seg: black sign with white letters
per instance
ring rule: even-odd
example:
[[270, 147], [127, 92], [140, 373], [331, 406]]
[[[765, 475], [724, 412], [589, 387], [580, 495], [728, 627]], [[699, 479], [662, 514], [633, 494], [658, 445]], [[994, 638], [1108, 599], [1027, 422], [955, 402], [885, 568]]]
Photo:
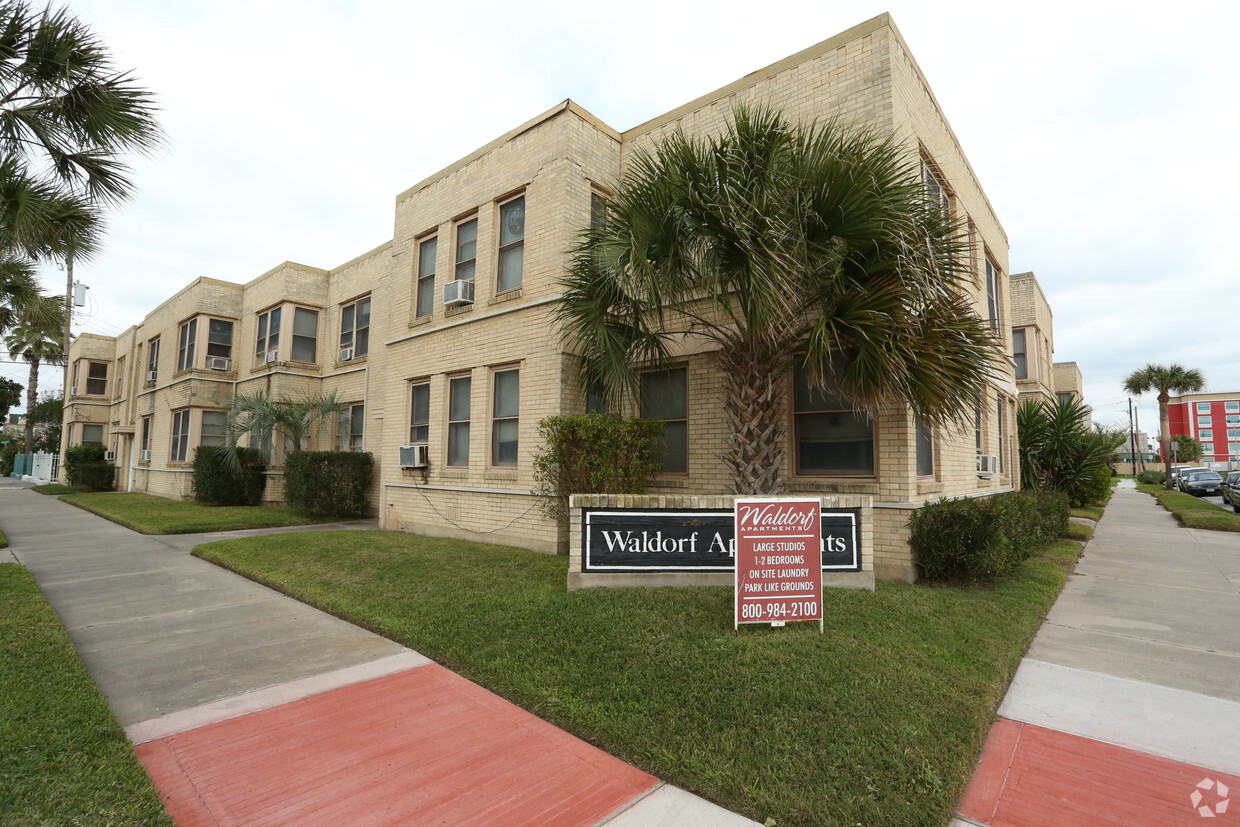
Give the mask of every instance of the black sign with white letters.
[[[583, 570], [587, 572], [681, 571], [730, 572], [734, 570], [735, 553], [734, 514], [731, 509], [633, 510], [583, 508]], [[822, 542], [821, 558], [823, 571], [861, 571], [860, 508], [821, 510]]]

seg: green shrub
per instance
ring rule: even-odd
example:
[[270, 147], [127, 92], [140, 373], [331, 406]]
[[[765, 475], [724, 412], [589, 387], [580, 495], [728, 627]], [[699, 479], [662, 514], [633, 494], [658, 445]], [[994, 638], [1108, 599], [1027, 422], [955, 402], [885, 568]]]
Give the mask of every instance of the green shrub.
[[539, 432], [545, 446], [536, 451], [533, 462], [533, 474], [545, 513], [554, 520], [565, 517], [568, 496], [572, 494], [597, 493], [618, 493], [641, 494], [660, 467], [663, 426], [661, 421], [622, 417], [616, 413], [549, 416], [539, 423]]
[[199, 446], [195, 452], [193, 466], [193, 487], [196, 501], [210, 505], [233, 506], [253, 506], [260, 504], [265, 484], [264, 469], [261, 454], [257, 449], [245, 447]]
[[72, 446], [66, 449], [63, 463], [67, 479], [70, 484], [86, 484], [81, 477], [80, 466], [87, 463], [100, 463], [104, 461], [105, 450], [102, 444], [93, 443]]
[[910, 543], [922, 575], [931, 580], [964, 578], [991, 579], [1008, 573], [1024, 560], [1054, 540], [1068, 525], [1068, 497], [1060, 492], [1021, 491], [980, 498], [947, 499], [927, 504], [915, 512], [910, 520]]
[[79, 483], [94, 491], [112, 491], [115, 486], [115, 476], [116, 466], [109, 462], [81, 462], [75, 467], [79, 478]]
[[373, 473], [373, 458], [370, 453], [297, 451], [289, 453], [286, 458], [284, 483], [286, 500], [289, 506], [320, 516], [353, 517], [364, 516], [368, 510], [367, 492]]
[[1139, 484], [1154, 484], [1161, 485], [1166, 482], [1166, 475], [1164, 471], [1148, 470], [1140, 473], [1136, 479]]

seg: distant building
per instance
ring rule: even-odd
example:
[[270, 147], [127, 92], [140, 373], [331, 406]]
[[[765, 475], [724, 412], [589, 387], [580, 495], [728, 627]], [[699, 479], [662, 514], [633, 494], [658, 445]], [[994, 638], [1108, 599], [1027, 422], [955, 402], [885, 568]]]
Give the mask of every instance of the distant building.
[[1011, 341], [1014, 372], [1020, 400], [1033, 399], [1052, 401], [1058, 398], [1070, 397], [1083, 402], [1083, 377], [1076, 362], [1054, 362], [1053, 312], [1033, 272], [1012, 274], [1010, 278], [1011, 323]]
[[1240, 392], [1187, 394], [1179, 397], [1171, 397], [1168, 404], [1168, 413], [1171, 436], [1189, 435], [1203, 444], [1202, 465], [1219, 469], [1240, 467]]

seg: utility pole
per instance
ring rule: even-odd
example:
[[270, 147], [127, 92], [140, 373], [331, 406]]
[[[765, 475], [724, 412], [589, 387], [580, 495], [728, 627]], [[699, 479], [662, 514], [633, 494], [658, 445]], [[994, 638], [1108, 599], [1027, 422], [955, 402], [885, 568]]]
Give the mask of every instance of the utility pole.
[[1134, 477], [1138, 473], [1137, 468], [1138, 459], [1137, 448], [1135, 438], [1135, 431], [1133, 407], [1131, 398], [1129, 396], [1128, 402], [1130, 425], [1130, 438], [1132, 467]]
[[[63, 410], [67, 412], [70, 401], [70, 364], [69, 355], [74, 286], [73, 265], [73, 254], [71, 250], [66, 257], [66, 271], [67, 275], [65, 299], [65, 316], [62, 346], [62, 355], [64, 364], [63, 405]], [[61, 468], [64, 468], [63, 459], [68, 446], [69, 428], [65, 425], [62, 429], [61, 440]]]
[[[1134, 419], [1136, 432], [1139, 432], [1139, 408], [1134, 410]], [[1142, 471], [1146, 470], [1143, 455], [1145, 446], [1142, 446], [1141, 461], [1141, 469]]]

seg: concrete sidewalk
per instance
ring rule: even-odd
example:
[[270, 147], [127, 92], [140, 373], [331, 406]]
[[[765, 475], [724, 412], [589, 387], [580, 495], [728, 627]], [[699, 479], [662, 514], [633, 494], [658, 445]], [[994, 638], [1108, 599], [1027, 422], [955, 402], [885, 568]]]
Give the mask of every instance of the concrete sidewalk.
[[372, 527], [365, 523], [166, 537], [144, 536], [3, 478], [0, 482], [0, 519], [15, 559], [28, 568], [54, 609], [179, 824], [357, 824], [428, 823], [475, 824], [752, 825], [750, 821], [664, 783], [580, 741], [406, 648], [189, 555], [194, 545], [216, 539], [282, 531]]
[[1073, 575], [1034, 640], [1004, 700], [971, 783], [957, 807], [962, 824], [1147, 825], [1196, 824], [1209, 817], [1212, 824], [1240, 824], [1240, 534], [1183, 529], [1154, 499], [1122, 480]]

